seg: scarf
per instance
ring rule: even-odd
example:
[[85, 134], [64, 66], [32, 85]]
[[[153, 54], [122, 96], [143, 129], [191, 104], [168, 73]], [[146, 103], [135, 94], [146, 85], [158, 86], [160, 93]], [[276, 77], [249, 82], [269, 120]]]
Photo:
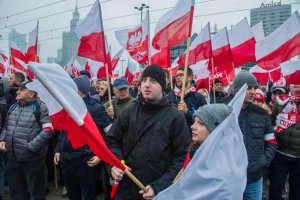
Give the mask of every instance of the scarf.
[[[181, 97], [181, 89], [180, 89], [176, 86], [175, 85], [174, 91], [175, 95]], [[185, 95], [191, 92], [196, 92], [196, 88], [193, 86], [189, 87], [191, 88], [186, 89], [185, 94]]]
[[299, 118], [298, 114], [297, 103], [298, 102], [300, 101], [300, 96], [278, 96], [276, 99], [277, 103], [282, 106], [284, 106], [284, 108], [282, 112], [277, 115], [275, 123], [275, 134], [276, 134], [282, 131], [299, 122]]

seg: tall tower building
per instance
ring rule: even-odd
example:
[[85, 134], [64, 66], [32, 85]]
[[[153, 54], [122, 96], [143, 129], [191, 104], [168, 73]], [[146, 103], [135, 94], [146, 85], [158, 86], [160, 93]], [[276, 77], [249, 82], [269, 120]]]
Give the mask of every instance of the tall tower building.
[[63, 32], [62, 37], [62, 42], [61, 63], [62, 65], [66, 65], [69, 60], [73, 57], [75, 58], [83, 65], [85, 59], [81, 57], [77, 57], [77, 53], [79, 45], [79, 40], [75, 32], [76, 27], [76, 23], [79, 21], [79, 17], [80, 15], [77, 8], [77, 4], [73, 13], [73, 17], [71, 21], [70, 22], [70, 31], [68, 32]]
[[255, 25], [261, 21], [263, 22], [263, 26], [264, 30], [266, 36], [270, 34], [272, 32], [288, 19], [291, 15], [291, 6], [290, 4], [282, 5], [281, 2], [273, 2], [269, 3], [262, 3], [260, 7], [261, 8], [256, 8], [251, 10], [250, 13], [250, 21], [251, 27]]
[[26, 34], [23, 34], [19, 33], [14, 29], [12, 29], [9, 33], [9, 41], [13, 41], [21, 50], [24, 54], [25, 53], [27, 44], [26, 41]]

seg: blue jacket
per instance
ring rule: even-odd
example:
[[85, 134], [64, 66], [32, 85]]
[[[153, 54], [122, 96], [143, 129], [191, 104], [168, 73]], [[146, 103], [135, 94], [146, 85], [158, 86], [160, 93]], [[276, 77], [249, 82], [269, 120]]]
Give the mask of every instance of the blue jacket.
[[[93, 155], [93, 154], [87, 145], [77, 149], [73, 149], [70, 141], [67, 136], [67, 134], [65, 131], [61, 131], [60, 135], [59, 133], [59, 138], [58, 143], [56, 147], [56, 152], [59, 152], [61, 155], [61, 160], [62, 164], [65, 164], [69, 166], [72, 165], [78, 165], [83, 163], [90, 159]], [[104, 138], [110, 127], [112, 122], [111, 121], [104, 109], [103, 105], [97, 100], [88, 96], [84, 98], [83, 98], [88, 110], [103, 137]]]

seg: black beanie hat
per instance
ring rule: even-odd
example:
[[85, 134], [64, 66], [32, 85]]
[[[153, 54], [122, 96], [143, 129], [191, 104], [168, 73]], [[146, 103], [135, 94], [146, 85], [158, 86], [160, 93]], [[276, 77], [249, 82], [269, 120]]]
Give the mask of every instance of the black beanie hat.
[[142, 79], [148, 77], [150, 77], [156, 80], [161, 86], [163, 91], [165, 90], [166, 86], [166, 76], [164, 71], [159, 65], [153, 64], [149, 66], [144, 70], [142, 77]]

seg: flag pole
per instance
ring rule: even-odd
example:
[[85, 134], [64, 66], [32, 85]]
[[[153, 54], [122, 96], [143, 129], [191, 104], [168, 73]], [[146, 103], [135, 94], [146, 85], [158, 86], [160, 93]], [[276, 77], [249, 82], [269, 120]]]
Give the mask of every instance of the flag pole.
[[212, 56], [211, 60], [212, 66], [212, 73], [213, 83], [212, 81], [213, 85], [213, 102], [216, 103], [216, 99], [215, 86], [215, 72], [214, 68], [215, 68], [214, 64], [214, 60]]
[[146, 189], [146, 187], [133, 175], [126, 167], [126, 170], [124, 171], [127, 176], [141, 189], [146, 193], [149, 191]]
[[229, 85], [230, 81], [228, 75], [226, 71], [224, 71], [225, 73], [226, 78]]
[[172, 72], [172, 68], [170, 68], [172, 67], [168, 68], [170, 79], [170, 84], [172, 90], [173, 88], [173, 81]]
[[181, 102], [184, 102], [184, 97], [186, 86], [187, 75], [187, 71], [189, 56], [190, 42], [191, 44], [191, 38], [189, 37], [187, 41], [187, 48], [186, 52], [187, 51], [185, 60], [184, 73], [183, 81], [182, 85], [181, 96]]
[[150, 34], [150, 19], [149, 8], [146, 12], [148, 13], [145, 15], [148, 15], [148, 67], [151, 63], [151, 53], [150, 48], [151, 50], [150, 45], [151, 45]]

